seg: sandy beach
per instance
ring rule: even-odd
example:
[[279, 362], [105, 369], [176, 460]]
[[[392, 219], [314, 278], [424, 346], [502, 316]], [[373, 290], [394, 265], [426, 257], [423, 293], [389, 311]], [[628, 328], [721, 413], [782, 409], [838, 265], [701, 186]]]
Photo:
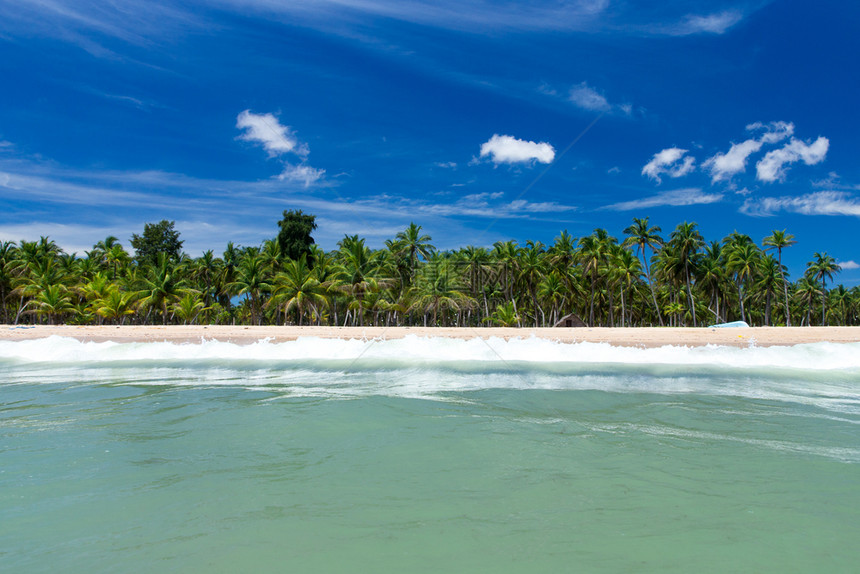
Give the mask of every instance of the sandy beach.
[[216, 340], [238, 344], [250, 344], [264, 339], [274, 342], [290, 341], [302, 337], [357, 339], [396, 339], [412, 335], [420, 337], [440, 337], [466, 339], [495, 337], [504, 339], [536, 337], [568, 343], [581, 342], [600, 342], [618, 346], [658, 347], [667, 345], [686, 346], [720, 345], [741, 347], [753, 346], [788, 346], [805, 343], [824, 342], [845, 343], [860, 342], [860, 327], [790, 327], [720, 328], [441, 328], [403, 327], [227, 326], [217, 325], [199, 326], [19, 326], [1, 325], [0, 340], [17, 341], [57, 336], [68, 337], [83, 341], [148, 342], [198, 343], [204, 340]]

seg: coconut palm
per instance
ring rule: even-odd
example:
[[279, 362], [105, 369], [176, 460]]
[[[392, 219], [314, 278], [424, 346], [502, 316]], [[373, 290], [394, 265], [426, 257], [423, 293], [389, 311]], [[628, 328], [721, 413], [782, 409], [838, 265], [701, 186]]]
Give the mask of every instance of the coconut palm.
[[799, 279], [796, 284], [794, 290], [794, 295], [797, 300], [802, 303], [806, 310], [805, 323], [811, 325], [811, 314], [813, 303], [813, 299], [819, 295], [823, 295], [823, 290], [820, 289], [817, 283], [811, 275], [807, 274]]
[[262, 318], [263, 300], [266, 294], [271, 291], [269, 272], [264, 256], [257, 249], [247, 248], [244, 254], [240, 259], [236, 268], [234, 281], [228, 285], [229, 292], [235, 295], [246, 296], [249, 302], [252, 322], [256, 324], [262, 324]]
[[661, 326], [663, 326], [663, 319], [657, 303], [646, 249], [650, 249], [655, 252], [662, 245], [663, 241], [659, 234], [663, 230], [658, 226], [649, 226], [649, 217], [643, 219], [637, 218], [633, 218], [633, 224], [624, 229], [623, 233], [629, 236], [624, 241], [622, 245], [626, 247], [636, 247], [637, 255], [641, 257], [644, 263], [650, 291], [655, 311]]
[[55, 319], [67, 313], [73, 312], [75, 308], [68, 290], [63, 284], [52, 284], [46, 286], [38, 292], [32, 300], [27, 305], [33, 308], [26, 312], [47, 316], [48, 324], [53, 325]]
[[449, 261], [438, 254], [434, 254], [416, 278], [416, 283], [410, 291], [410, 297], [412, 301], [411, 309], [421, 311], [424, 315], [425, 327], [427, 323], [427, 314], [432, 313], [431, 325], [436, 326], [441, 311], [443, 326], [447, 324], [446, 317], [449, 311], [460, 311], [474, 304], [474, 300], [463, 292], [463, 282]]
[[786, 320], [786, 326], [791, 326], [790, 314], [788, 296], [788, 285], [785, 278], [784, 269], [781, 259], [782, 250], [787, 247], [794, 245], [796, 242], [793, 235], [788, 233], [784, 230], [780, 231], [774, 230], [771, 235], [764, 238], [763, 243], [766, 247], [765, 251], [776, 249], [778, 254], [778, 265], [780, 272], [784, 293]]
[[134, 313], [134, 309], [136, 294], [131, 292], [121, 291], [117, 286], [112, 286], [103, 297], [95, 301], [92, 306], [96, 314], [105, 319], [116, 322], [124, 323], [125, 317]]
[[289, 310], [296, 309], [296, 323], [302, 326], [302, 319], [308, 307], [314, 308], [326, 305], [325, 290], [307, 263], [307, 257], [303, 254], [299, 260], [288, 261], [284, 266], [284, 271], [276, 275], [272, 282], [272, 296], [267, 305], [277, 308], [283, 307], [285, 325]]
[[594, 326], [595, 322], [594, 304], [598, 280], [600, 273], [605, 273], [611, 244], [616, 244], [616, 239], [610, 236], [605, 229], [597, 228], [591, 235], [580, 238], [579, 243], [578, 258], [584, 274], [590, 276], [589, 322], [589, 326]]
[[493, 315], [484, 320], [502, 327], [514, 327], [518, 325], [520, 321], [520, 319], [512, 302], [505, 302], [497, 307]]
[[414, 275], [419, 256], [427, 261], [435, 249], [430, 243], [432, 239], [428, 234], [421, 234], [422, 227], [412, 222], [404, 231], [397, 233], [394, 244], [398, 252], [408, 256], [409, 272], [409, 281], [410, 285]]
[[182, 320], [184, 325], [194, 324], [198, 315], [207, 308], [205, 304], [202, 300], [200, 294], [195, 292], [187, 292], [177, 301], [170, 307], [175, 316]]
[[639, 281], [642, 273], [642, 269], [640, 261], [632, 252], [626, 249], [619, 249], [614, 253], [612, 263], [612, 274], [618, 282], [620, 286], [621, 302], [621, 326], [625, 327], [625, 321], [626, 311], [625, 300], [627, 292], [635, 283]]
[[704, 239], [698, 231], [696, 223], [684, 222], [677, 226], [670, 236], [670, 240], [677, 249], [677, 254], [683, 267], [684, 271], [686, 290], [688, 298], [689, 308], [692, 313], [693, 327], [697, 326], [696, 312], [691, 289], [691, 261], [700, 248], [705, 244]]
[[747, 284], [753, 280], [760, 257], [759, 249], [751, 242], [740, 242], [728, 245], [728, 256], [726, 262], [726, 268], [729, 273], [733, 273], [736, 278], [741, 316], [742, 321], [747, 321], [744, 302]]
[[832, 279], [834, 274], [842, 270], [841, 266], [839, 266], [834, 258], [826, 253], [815, 252], [813, 256], [815, 260], [807, 263], [807, 273], [810, 273], [814, 280], [820, 280], [822, 287], [822, 325], [826, 325], [826, 314], [825, 314], [827, 290], [826, 289], [826, 278]]
[[139, 298], [138, 302], [139, 308], [149, 310], [156, 309], [162, 313], [162, 324], [167, 324], [168, 311], [172, 303], [179, 299], [190, 291], [185, 280], [179, 276], [175, 262], [168, 254], [162, 252], [157, 255], [156, 265], [147, 268], [148, 273], [140, 278]]

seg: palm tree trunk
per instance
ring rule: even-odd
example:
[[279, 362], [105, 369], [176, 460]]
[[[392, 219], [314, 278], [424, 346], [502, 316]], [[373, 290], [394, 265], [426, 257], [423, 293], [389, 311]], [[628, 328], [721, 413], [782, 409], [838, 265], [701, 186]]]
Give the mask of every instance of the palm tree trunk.
[[822, 276], [822, 320], [821, 325], [825, 327], [826, 316], [825, 312], [826, 308], [826, 294], [827, 296], [825, 281]]
[[648, 280], [653, 304], [661, 327], [665, 325], [656, 300], [656, 296], [655, 292], [648, 262], [647, 257], [644, 256], [644, 250], [643, 253], [643, 259], [645, 262], [646, 269], [646, 273]]
[[621, 290], [621, 328], [625, 327], [625, 296], [623, 284], [622, 283]]
[[693, 326], [697, 328], [697, 323], [695, 309], [691, 292], [691, 283], [689, 270], [687, 261], [685, 258], [685, 265], [686, 285], [689, 302], [693, 320]]
[[786, 322], [786, 326], [791, 326], [789, 303], [787, 285], [784, 274], [781, 262], [781, 247], [778, 251], [778, 258], [780, 270], [780, 273], [784, 289], [785, 305]]

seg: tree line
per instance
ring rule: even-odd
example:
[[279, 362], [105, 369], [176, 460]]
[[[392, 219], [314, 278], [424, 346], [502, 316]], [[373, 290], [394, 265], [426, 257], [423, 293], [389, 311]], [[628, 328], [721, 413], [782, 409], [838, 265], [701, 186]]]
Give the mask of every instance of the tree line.
[[469, 246], [454, 250], [439, 250], [414, 222], [379, 249], [371, 249], [359, 235], [345, 236], [331, 252], [313, 244], [314, 216], [285, 210], [278, 236], [257, 246], [240, 247], [230, 242], [220, 256], [210, 250], [195, 258], [185, 254], [173, 221], [146, 225], [143, 234], [131, 236], [132, 256], [115, 236], [107, 237], [81, 256], [66, 252], [46, 236], [36, 241], [0, 242], [0, 299], [4, 324], [245, 324], [379, 326], [552, 326], [570, 315], [591, 326], [698, 326], [740, 320], [753, 325], [858, 325], [860, 288], [832, 284], [841, 267], [828, 254], [815, 252], [802, 276], [793, 281], [782, 261], [783, 252], [797, 242], [788, 231], [774, 231], [758, 245], [747, 235], [735, 232], [720, 240], [705, 241], [696, 223], [682, 222], [666, 236], [646, 218], [635, 218], [618, 239], [602, 228], [578, 239], [563, 231], [552, 243], [501, 241], [490, 247]]

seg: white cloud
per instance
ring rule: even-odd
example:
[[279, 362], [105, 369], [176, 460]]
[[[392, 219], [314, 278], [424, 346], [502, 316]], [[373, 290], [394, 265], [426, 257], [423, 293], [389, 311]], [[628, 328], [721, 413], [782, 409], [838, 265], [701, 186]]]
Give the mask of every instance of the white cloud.
[[604, 96], [592, 88], [588, 86], [586, 82], [585, 82], [571, 88], [569, 95], [570, 101], [580, 108], [591, 111], [599, 111], [604, 112], [609, 111], [612, 107]]
[[814, 143], [808, 144], [794, 138], [782, 148], [768, 152], [756, 165], [757, 171], [757, 178], [761, 181], [768, 182], [781, 181], [785, 178], [786, 165], [802, 160], [807, 165], [814, 165], [824, 160], [829, 147], [829, 139], [820, 136]]
[[529, 202], [525, 200], [515, 200], [502, 207], [513, 212], [540, 213], [567, 211], [575, 210], [576, 207], [559, 204], [555, 202]]
[[641, 173], [655, 180], [659, 183], [662, 181], [660, 175], [665, 174], [673, 178], [681, 177], [690, 173], [694, 168], [695, 159], [691, 156], [685, 156], [688, 150], [673, 147], [665, 149], [655, 154], [652, 158], [643, 168]]
[[305, 165], [297, 165], [285, 164], [285, 169], [278, 177], [279, 180], [284, 180], [302, 183], [306, 188], [318, 181], [325, 175], [325, 169], [318, 169]]
[[274, 115], [269, 113], [261, 114], [255, 114], [246, 109], [239, 114], [238, 113], [236, 127], [245, 132], [238, 138], [243, 140], [261, 144], [271, 157], [290, 152], [303, 157], [307, 156], [308, 152], [307, 146], [301, 145], [289, 127], [281, 125], [279, 121]]
[[534, 161], [547, 164], [551, 163], [555, 156], [555, 150], [549, 143], [543, 142], [539, 143], [517, 139], [511, 136], [494, 134], [490, 139], [481, 146], [480, 155], [481, 159], [488, 156], [495, 164], [506, 163], [528, 163]]
[[569, 89], [568, 100], [577, 107], [586, 111], [607, 113], [610, 112], [619, 112], [623, 115], [630, 116], [634, 110], [631, 104], [612, 104], [601, 92], [583, 82]]
[[860, 217], [860, 201], [847, 192], [835, 191], [821, 191], [795, 197], [786, 196], [780, 197], [769, 197], [754, 199], [749, 199], [740, 207], [740, 212], [752, 216], [771, 216], [783, 211], [808, 215], [843, 215]]
[[756, 122], [746, 126], [746, 130], [751, 132], [764, 131], [758, 139], [748, 139], [738, 144], [732, 144], [728, 152], [724, 154], [718, 153], [702, 163], [702, 168], [710, 171], [712, 178], [712, 183], [731, 179], [733, 176], [746, 170], [746, 163], [750, 155], [759, 151], [764, 144], [770, 144], [779, 142], [793, 135], [794, 131], [794, 124], [789, 122], [778, 121], [768, 123]]
[[661, 28], [664, 33], [677, 36], [681, 36], [705, 33], [718, 34], [722, 34], [743, 19], [743, 14], [737, 11], [724, 11], [722, 12], [706, 15], [689, 15], [679, 22], [673, 25]]
[[723, 198], [723, 194], [717, 193], [710, 194], [705, 192], [698, 188], [686, 188], [675, 190], [662, 192], [655, 195], [637, 200], [622, 202], [606, 206], [601, 209], [617, 211], [627, 211], [645, 208], [663, 206], [684, 206], [715, 203], [719, 201]]
[[320, 181], [325, 174], [325, 170], [314, 168], [303, 163], [309, 154], [309, 149], [307, 145], [299, 142], [289, 126], [283, 126], [273, 114], [255, 114], [246, 109], [237, 116], [237, 127], [245, 132], [238, 139], [261, 144], [268, 153], [270, 158], [286, 153], [291, 153], [300, 157], [303, 161], [298, 166], [283, 160], [284, 170], [277, 176], [277, 180], [300, 183], [306, 188]]
[[849, 270], [860, 269], [860, 264], [852, 260], [844, 261], [845, 262], [840, 261], [836, 263], [844, 270]]
[[703, 168], [710, 171], [712, 178], [712, 182], [731, 179], [733, 175], [745, 171], [748, 157], [752, 154], [759, 151], [762, 146], [762, 142], [757, 140], [747, 140], [739, 144], [732, 144], [731, 148], [724, 154], [718, 153], [703, 163]]
[[765, 143], [776, 143], [785, 139], [793, 135], [795, 127], [792, 122], [776, 121], [765, 124], [761, 122], [757, 122], [747, 125], [746, 128], [749, 131], [755, 131], [764, 130], [764, 132], [758, 141]]

